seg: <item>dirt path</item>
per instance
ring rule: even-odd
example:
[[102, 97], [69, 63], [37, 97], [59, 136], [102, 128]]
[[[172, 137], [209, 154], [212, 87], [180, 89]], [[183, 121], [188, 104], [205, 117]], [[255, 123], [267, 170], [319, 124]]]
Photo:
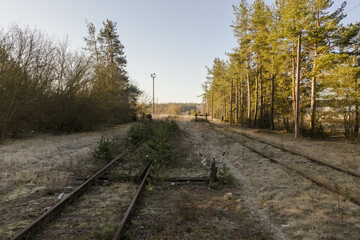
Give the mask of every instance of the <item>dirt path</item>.
[[[127, 239], [209, 239], [213, 240], [224, 239], [274, 239], [273, 235], [269, 227], [263, 227], [261, 220], [257, 217], [253, 217], [252, 212], [247, 208], [242, 187], [236, 183], [233, 185], [210, 185], [203, 183], [171, 183], [159, 183], [149, 186], [138, 211], [131, 221], [131, 226], [129, 230], [126, 234]], [[205, 125], [187, 121], [180, 121], [179, 125], [181, 129], [181, 133], [176, 140], [176, 145], [179, 150], [178, 156], [168, 171], [165, 176], [184, 176], [188, 177], [210, 175], [209, 166], [203, 166], [201, 163], [202, 159], [199, 153], [206, 155], [209, 147], [217, 144], [216, 138], [212, 138], [209, 142], [205, 133], [209, 128]], [[214, 153], [219, 150], [215, 147]]]
[[[232, 167], [233, 174], [244, 184], [244, 189], [249, 189], [247, 197], [252, 206], [259, 210], [255, 213], [260, 215], [262, 219], [266, 219], [261, 209], [266, 211], [273, 225], [278, 225], [277, 230], [282, 229], [279, 233], [283, 232], [293, 239], [297, 238], [304, 239], [357, 239], [360, 234], [360, 226], [357, 219], [360, 217], [360, 210], [358, 206], [341, 197], [313, 184], [308, 180], [275, 164], [242, 146], [241, 141], [235, 141], [216, 131], [208, 130], [202, 134], [206, 134], [208, 139], [216, 138], [219, 143], [214, 146], [221, 146], [221, 151], [226, 151], [228, 157], [224, 160]], [[257, 196], [251, 196], [253, 191], [257, 192]], [[318, 178], [321, 178], [322, 173], [318, 172]], [[279, 239], [284, 235], [280, 234]]]

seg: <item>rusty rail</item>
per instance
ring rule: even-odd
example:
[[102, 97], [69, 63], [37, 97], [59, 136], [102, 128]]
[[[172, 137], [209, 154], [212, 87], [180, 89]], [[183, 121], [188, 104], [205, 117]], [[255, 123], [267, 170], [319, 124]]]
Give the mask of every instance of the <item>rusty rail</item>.
[[138, 201], [139, 199], [139, 197], [142, 192], [144, 186], [146, 182], [148, 176], [151, 169], [152, 163], [150, 162], [145, 169], [146, 169], [146, 173], [137, 191], [121, 221], [113, 238], [113, 240], [117, 240], [121, 239], [123, 233], [125, 228], [125, 226], [128, 222], [133, 211], [134, 211], [134, 207]]
[[208, 177], [166, 177], [157, 179], [161, 182], [209, 182], [210, 180], [210, 178]]
[[[324, 183], [309, 176], [305, 173], [286, 164], [279, 161], [272, 157], [268, 156], [252, 147], [249, 146], [238, 141], [233, 137], [229, 136], [231, 138], [250, 150], [255, 153], [269, 160], [272, 162], [280, 165], [291, 171], [292, 171], [305, 178], [317, 185], [337, 194], [343, 195], [337, 188], [330, 185]], [[352, 197], [347, 197], [350, 201], [359, 206], [360, 206], [360, 199], [359, 199]]]
[[[345, 173], [354, 177], [360, 178], [360, 174], [356, 173], [352, 171], [346, 170], [344, 169], [322, 161], [314, 158], [310, 156], [306, 155], [303, 154], [293, 150], [286, 149], [283, 147], [276, 145], [278, 144], [271, 143], [267, 141], [261, 140], [254, 137], [248, 136], [248, 135], [241, 132], [230, 130], [234, 133], [240, 134], [242, 136], [252, 140], [255, 141], [262, 142], [260, 143], [266, 144], [278, 149], [291, 153], [291, 154], [305, 158], [319, 165], [322, 165], [331, 168], [340, 172], [341, 172]], [[212, 124], [219, 128], [221, 128], [221, 126], [216, 125], [218, 124], [210, 123]]]
[[120, 159], [122, 157], [139, 145], [142, 142], [139, 142], [134, 144], [127, 148], [104, 167], [87, 180], [59, 202], [31, 223], [24, 229], [20, 232], [15, 235], [11, 240], [19, 240], [26, 239], [41, 229], [41, 227], [48, 222], [53, 218], [69, 203], [81, 195], [97, 178], [101, 176], [112, 168]]

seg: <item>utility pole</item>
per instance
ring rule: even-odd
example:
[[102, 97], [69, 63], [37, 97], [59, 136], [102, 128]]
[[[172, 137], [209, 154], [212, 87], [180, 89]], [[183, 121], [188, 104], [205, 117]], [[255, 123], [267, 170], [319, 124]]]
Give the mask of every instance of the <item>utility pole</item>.
[[155, 100], [154, 95], [154, 81], [156, 77], [156, 74], [154, 73], [152, 74], [151, 75], [151, 76], [153, 80], [153, 116], [155, 112], [155, 103], [154, 98]]
[[233, 121], [233, 106], [232, 108], [233, 104], [233, 78], [231, 78], [231, 86], [230, 101], [230, 125], [232, 125]]
[[298, 138], [299, 136], [299, 110], [300, 92], [300, 73], [301, 49], [301, 33], [300, 31], [298, 38], [298, 42], [297, 61], [297, 66], [296, 85], [296, 103], [295, 122], [295, 138]]

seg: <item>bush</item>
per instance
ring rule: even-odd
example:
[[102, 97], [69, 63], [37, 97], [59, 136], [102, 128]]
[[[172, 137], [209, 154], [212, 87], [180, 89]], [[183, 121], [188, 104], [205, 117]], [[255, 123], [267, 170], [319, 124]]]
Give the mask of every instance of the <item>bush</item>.
[[318, 138], [325, 138], [329, 136], [329, 134], [325, 132], [324, 128], [322, 127], [321, 123], [316, 125], [313, 132], [311, 128], [305, 126], [301, 127], [300, 130], [301, 134], [306, 137], [310, 137], [315, 139]]
[[110, 161], [114, 156], [114, 141], [104, 137], [103, 135], [99, 141], [97, 141], [97, 146], [94, 151], [93, 155], [96, 160], [101, 161]]
[[152, 115], [150, 114], [146, 114], [146, 119], [151, 120], [152, 120]]
[[219, 183], [223, 184], [224, 185], [231, 185], [235, 182], [235, 178], [229, 171], [229, 169], [224, 163], [221, 171], [219, 171], [219, 175], [218, 179]]
[[[105, 61], [95, 65], [89, 58], [90, 54], [72, 51], [67, 40], [61, 42], [55, 41], [41, 31], [24, 28], [15, 25], [6, 30], [0, 27], [0, 142], [7, 137], [17, 137], [41, 131], [52, 132], [68, 132], [92, 130], [103, 125], [124, 123], [135, 119], [136, 101], [140, 92], [138, 88], [131, 83], [122, 64], [118, 66]], [[111, 25], [111, 20], [107, 22], [105, 28]], [[116, 36], [115, 32], [112, 36]]]
[[153, 168], [155, 175], [160, 174], [169, 164], [171, 160], [176, 154], [176, 152], [172, 142], [172, 140], [175, 134], [179, 129], [178, 124], [174, 121], [158, 121], [153, 127], [153, 135], [149, 144], [149, 145], [152, 150], [150, 154], [150, 160], [152, 160], [154, 164]]
[[155, 172], [155, 175], [159, 174], [170, 162], [176, 153], [173, 145], [172, 140], [175, 134], [179, 129], [179, 127], [175, 121], [141, 121], [133, 124], [128, 131], [128, 138], [130, 143], [135, 143], [141, 140], [149, 139], [148, 144], [151, 149], [149, 155], [149, 159], [153, 161], [153, 172]]
[[152, 135], [152, 130], [153, 132], [152, 126], [152, 122], [148, 121], [141, 121], [133, 124], [132, 125], [127, 132], [128, 140], [130, 144], [133, 144], [145, 139]]

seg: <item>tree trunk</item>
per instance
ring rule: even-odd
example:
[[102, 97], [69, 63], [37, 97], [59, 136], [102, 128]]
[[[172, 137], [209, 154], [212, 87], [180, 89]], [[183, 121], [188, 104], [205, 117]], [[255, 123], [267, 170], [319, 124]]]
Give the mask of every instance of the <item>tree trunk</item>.
[[314, 133], [315, 128], [316, 110], [316, 104], [315, 93], [316, 79], [317, 81], [315, 70], [316, 66], [317, 52], [317, 44], [314, 45], [315, 52], [314, 53], [313, 68], [313, 72], [314, 76], [312, 77], [311, 88], [311, 110], [310, 108], [311, 116], [311, 135], [315, 134]]
[[233, 78], [231, 78], [231, 84], [230, 99], [230, 125], [232, 125], [233, 121]]
[[263, 103], [264, 99], [263, 92], [262, 75], [262, 71], [260, 66], [259, 78], [260, 88], [260, 117], [259, 122], [260, 124], [260, 128], [263, 128]]
[[258, 102], [258, 82], [259, 78], [257, 73], [256, 75], [255, 80], [255, 102], [254, 117], [254, 122], [253, 124], [255, 128], [257, 125], [257, 118]]
[[240, 122], [243, 123], [244, 113], [243, 115], [244, 111], [243, 105], [244, 101], [244, 89], [242, 81], [240, 84]]
[[[356, 97], [355, 101], [355, 105], [354, 107], [355, 115], [354, 132], [357, 137], [359, 133], [359, 109], [358, 100]], [[357, 93], [358, 89], [358, 82], [356, 77], [355, 82], [355, 90]], [[357, 67], [357, 57], [355, 54], [354, 59], [354, 67]], [[356, 44], [355, 43], [354, 52], [356, 53], [358, 49], [358, 45]]]
[[355, 105], [355, 117], [354, 122], [355, 120], [354, 125], [354, 132], [356, 136], [359, 134], [359, 107], [356, 103]]
[[270, 108], [270, 129], [273, 130], [275, 129], [274, 124], [274, 75], [271, 75], [271, 91]]
[[297, 60], [297, 65], [296, 84], [296, 109], [295, 128], [295, 138], [298, 138], [299, 136], [299, 111], [300, 93], [300, 70], [301, 64], [300, 66], [301, 54], [301, 34], [300, 32], [298, 39], [298, 43]]
[[274, 77], [275, 79], [274, 70], [274, 57], [272, 57], [271, 70], [271, 85], [270, 102], [270, 129], [273, 130], [275, 129], [274, 124]]
[[213, 108], [214, 110], [213, 106], [214, 102], [213, 104], [213, 93], [214, 89], [212, 89], [211, 92], [212, 96], [212, 100], [210, 101], [212, 101], [211, 106], [211, 120], [213, 121], [214, 114], [213, 113]]
[[292, 48], [292, 80], [292, 103], [293, 111], [294, 121], [296, 117], [296, 103], [295, 90], [296, 70], [295, 52], [295, 46], [293, 41]]
[[239, 116], [239, 89], [238, 80], [236, 84], [236, 90], [235, 88], [236, 94], [235, 98], [236, 97], [235, 103], [236, 107], [235, 118], [235, 123], [238, 124]]
[[[315, 128], [316, 112], [316, 104], [315, 93], [316, 79], [317, 81], [316, 72], [316, 62], [318, 54], [318, 44], [316, 43], [314, 43], [314, 51], [313, 70], [313, 75], [311, 85], [311, 135], [315, 134], [314, 133]], [[320, 12], [318, 9], [317, 12], [316, 25], [317, 29], [318, 29], [320, 25], [319, 20], [320, 16]]]
[[249, 127], [250, 129], [251, 123], [251, 92], [250, 77], [249, 68], [250, 68], [249, 64], [249, 60], [247, 60], [247, 127]]
[[224, 103], [223, 107], [224, 107], [223, 111], [224, 119], [225, 120], [227, 116], [226, 107], [226, 100], [224, 95], [223, 99]]

